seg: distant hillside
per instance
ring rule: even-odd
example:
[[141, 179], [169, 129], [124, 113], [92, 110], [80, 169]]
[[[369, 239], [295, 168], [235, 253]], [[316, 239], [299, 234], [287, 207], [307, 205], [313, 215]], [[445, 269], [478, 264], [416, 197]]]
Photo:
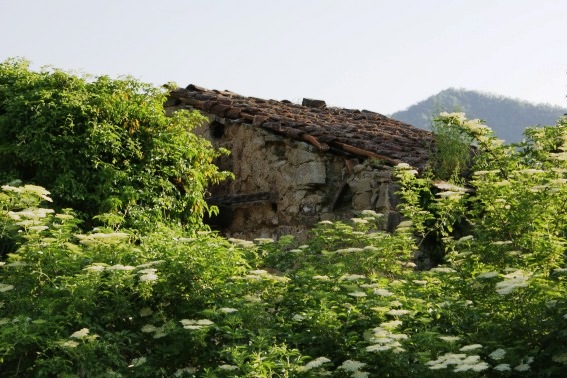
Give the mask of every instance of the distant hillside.
[[498, 137], [510, 142], [516, 142], [521, 140], [523, 131], [527, 126], [550, 125], [555, 124], [559, 117], [567, 113], [567, 108], [542, 104], [534, 104], [524, 101], [470, 90], [450, 88], [426, 99], [402, 111], [397, 112], [391, 115], [392, 118], [405, 122], [420, 128], [426, 129], [430, 128], [432, 118], [439, 113], [445, 111], [451, 112], [456, 111], [465, 112], [468, 119], [477, 118], [485, 120], [487, 125], [493, 129]]

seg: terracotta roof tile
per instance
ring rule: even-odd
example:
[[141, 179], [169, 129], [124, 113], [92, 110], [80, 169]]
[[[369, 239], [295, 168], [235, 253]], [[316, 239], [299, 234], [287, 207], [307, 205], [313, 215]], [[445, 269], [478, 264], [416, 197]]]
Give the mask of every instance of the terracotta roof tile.
[[432, 139], [431, 133], [371, 111], [326, 107], [324, 101], [305, 99], [303, 103], [312, 106], [303, 106], [286, 101], [266, 100], [253, 97], [245, 97], [229, 91], [210, 90], [190, 84], [186, 89], [180, 88], [171, 92], [169, 103], [173, 102], [227, 119], [249, 124], [295, 139], [303, 140], [312, 144], [320, 150], [383, 160], [391, 165], [402, 161], [417, 167], [423, 167], [427, 160]]

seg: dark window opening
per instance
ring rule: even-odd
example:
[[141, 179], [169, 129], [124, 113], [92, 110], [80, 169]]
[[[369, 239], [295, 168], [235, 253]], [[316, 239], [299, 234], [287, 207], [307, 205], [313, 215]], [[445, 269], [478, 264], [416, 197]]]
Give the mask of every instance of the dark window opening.
[[232, 222], [233, 218], [233, 210], [228, 206], [218, 206], [219, 210], [219, 214], [210, 216], [206, 215], [203, 220], [205, 224], [210, 225], [211, 229], [222, 232], [229, 228]]
[[211, 137], [215, 139], [221, 139], [223, 136], [225, 132], [225, 125], [219, 122], [215, 121], [210, 124], [209, 129]]

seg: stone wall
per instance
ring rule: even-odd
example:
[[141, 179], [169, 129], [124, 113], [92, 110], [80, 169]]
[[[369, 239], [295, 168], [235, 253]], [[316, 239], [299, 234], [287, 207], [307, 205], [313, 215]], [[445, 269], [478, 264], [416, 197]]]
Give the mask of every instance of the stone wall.
[[366, 209], [372, 209], [387, 215], [384, 227], [391, 228], [400, 218], [395, 211], [396, 200], [394, 195], [395, 187], [392, 183], [391, 168], [358, 158], [320, 152], [312, 145], [306, 142], [290, 139], [253, 126], [210, 115], [210, 123], [196, 132], [212, 142], [215, 147], [223, 147], [231, 151], [231, 155], [220, 159], [217, 163], [221, 169], [233, 172], [236, 179], [212, 188], [210, 202], [218, 205], [221, 210], [220, 216], [210, 220], [212, 225], [220, 229], [226, 236], [247, 239], [262, 237], [277, 238], [282, 235], [292, 234], [301, 239], [305, 238], [309, 229], [319, 221], [351, 218]]

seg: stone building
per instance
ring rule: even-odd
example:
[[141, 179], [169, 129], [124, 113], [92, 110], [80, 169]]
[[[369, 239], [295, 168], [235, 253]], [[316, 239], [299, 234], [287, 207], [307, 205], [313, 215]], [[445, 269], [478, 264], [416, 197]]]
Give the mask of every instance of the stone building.
[[431, 133], [374, 112], [327, 107], [324, 101], [304, 99], [302, 105], [284, 101], [268, 100], [243, 96], [227, 91], [209, 90], [192, 85], [171, 92], [165, 107], [168, 114], [180, 109], [199, 110], [210, 120], [196, 132], [211, 141], [215, 147], [223, 147], [231, 151], [230, 156], [220, 158], [217, 164], [221, 169], [233, 172], [235, 179], [210, 189], [209, 203], [220, 207], [220, 216], [210, 220], [212, 226], [230, 237], [245, 238], [268, 237], [275, 238], [287, 234], [305, 237], [308, 229], [318, 221], [345, 219], [355, 216], [363, 210], [372, 209], [385, 215], [384, 228], [391, 228], [400, 220], [396, 210], [396, 186], [392, 179], [391, 167], [403, 161], [418, 169], [425, 167], [432, 138]]

